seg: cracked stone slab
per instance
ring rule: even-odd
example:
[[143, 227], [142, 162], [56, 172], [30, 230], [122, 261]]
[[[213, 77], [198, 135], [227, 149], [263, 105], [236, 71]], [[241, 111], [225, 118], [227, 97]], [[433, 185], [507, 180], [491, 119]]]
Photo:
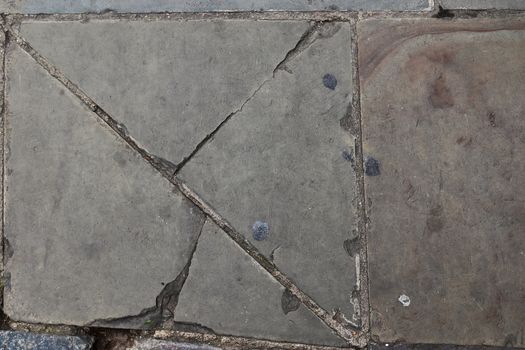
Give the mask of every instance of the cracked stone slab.
[[475, 9], [473, 10], [482, 9], [525, 9], [525, 1], [521, 0], [439, 0], [439, 4], [444, 8], [451, 9]]
[[320, 27], [299, 45], [302, 49], [294, 51], [271, 79], [246, 103], [182, 169], [179, 177], [199, 194], [264, 254], [270, 259], [306, 293], [328, 311], [339, 309], [347, 319], [356, 322], [353, 293], [357, 288], [355, 265], [357, 257], [352, 247], [356, 234], [356, 203], [354, 163], [354, 137], [341, 127], [341, 119], [345, 118], [351, 98], [351, 36], [349, 23], [331, 23]]
[[142, 0], [129, 0], [125, 1], [109, 0], [79, 0], [75, 1], [61, 0], [18, 0], [14, 1], [4, 0], [0, 5], [0, 11], [9, 12], [35, 14], [42, 13], [68, 13], [101, 12], [113, 11], [122, 13], [137, 12], [207, 12], [230, 11], [338, 11], [361, 10], [392, 10], [396, 11], [409, 10], [426, 10], [430, 8], [428, 0], [293, 0], [227, 0], [223, 1], [205, 0], [182, 1], [178, 0], [162, 0], [153, 2]]
[[11, 319], [19, 321], [60, 324], [84, 325], [99, 319], [110, 319], [139, 314], [143, 309], [155, 307], [156, 299], [165, 284], [175, 279], [186, 265], [204, 221], [203, 214], [172, 187], [168, 180], [160, 175], [58, 82], [17, 46], [10, 46], [7, 65], [7, 96], [8, 100], [7, 139], [5, 236], [8, 241], [6, 272], [8, 279], [4, 294], [5, 299], [4, 310]]
[[271, 77], [274, 68], [296, 44], [308, 27], [308, 23], [303, 21], [255, 21], [233, 20], [199, 21], [156, 21], [100, 20], [87, 23], [75, 22], [23, 22], [20, 31], [28, 42], [115, 119], [125, 125], [130, 135], [152, 154], [177, 164], [187, 157], [204, 137], [213, 131], [228, 114], [235, 110], [267, 79]]
[[65, 336], [48, 334], [42, 334], [14, 331], [0, 331], [0, 347], [4, 349], [31, 350], [46, 350], [50, 349], [57, 350], [90, 350], [94, 340], [90, 337]]
[[381, 342], [437, 343], [523, 347], [525, 316], [525, 241], [522, 236], [525, 231], [525, 160], [525, 121], [523, 117], [525, 86], [525, 21], [516, 19], [451, 20], [368, 20], [359, 25], [363, 136], [365, 156], [376, 159], [380, 173], [365, 177], [368, 211], [370, 220], [368, 242], [372, 338]]
[[277, 282], [245, 252], [241, 249], [215, 224], [208, 220], [205, 224], [190, 269], [188, 278], [180, 294], [175, 313], [175, 321], [198, 324], [221, 334], [314, 344], [329, 345], [344, 345], [345, 341], [337, 336], [307, 309], [299, 303], [293, 305], [287, 296], [285, 288]]

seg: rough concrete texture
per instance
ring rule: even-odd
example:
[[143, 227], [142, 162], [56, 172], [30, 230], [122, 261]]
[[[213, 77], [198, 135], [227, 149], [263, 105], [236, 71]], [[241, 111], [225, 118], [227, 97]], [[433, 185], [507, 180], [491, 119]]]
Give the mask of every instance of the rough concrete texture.
[[31, 14], [44, 13], [73, 13], [114, 11], [123, 13], [132, 12], [203, 12], [230, 11], [324, 11], [373, 10], [424, 10], [429, 9], [429, 0], [284, 0], [226, 0], [222, 1], [206, 0], [193, 0], [189, 1], [171, 0], [162, 0], [151, 2], [140, 0], [129, 0], [125, 1], [111, 0], [78, 0], [74, 1], [66, 0], [1, 0], [0, 5], [0, 12], [27, 13]]
[[368, 243], [372, 339], [386, 342], [477, 344], [524, 347], [525, 315], [525, 241], [522, 236], [525, 231], [525, 161], [525, 121], [523, 117], [525, 86], [525, 20], [505, 18], [455, 21], [402, 19], [362, 21], [359, 29], [364, 155], [375, 158], [380, 165], [380, 175], [365, 177], [368, 213], [370, 219]]
[[[345, 117], [351, 98], [352, 85], [351, 80], [350, 26], [346, 23], [329, 23], [318, 28], [276, 72], [275, 77], [267, 82], [239, 112], [230, 119], [200, 151], [182, 169], [180, 177], [185, 181], [248, 239], [311, 297], [327, 310], [340, 309], [349, 320], [353, 319], [352, 292], [356, 283], [355, 254], [351, 253], [356, 228], [354, 154], [354, 138], [340, 126], [340, 120]], [[350, 249], [345, 249], [345, 240], [348, 244]]]
[[7, 62], [8, 134], [5, 235], [8, 240], [6, 272], [7, 277], [4, 310], [11, 319], [32, 322], [83, 325], [94, 320], [136, 315], [146, 308], [155, 306], [156, 298], [165, 284], [175, 279], [186, 265], [204, 221], [203, 215], [105, 125], [19, 48], [12, 46]]
[[438, 0], [438, 4], [444, 8], [451, 9], [525, 9], [525, 1], [521, 0]]
[[0, 348], [11, 350], [66, 350], [89, 350], [94, 341], [89, 337], [62, 336], [60, 335], [42, 334], [11, 331], [0, 331]]
[[308, 310], [286, 293], [285, 288], [278, 283], [247, 254], [238, 247], [220, 228], [208, 220], [205, 225], [190, 267], [189, 276], [181, 292], [175, 314], [175, 320], [188, 323], [197, 323], [211, 329], [216, 333], [241, 336], [247, 336], [272, 340], [282, 340], [325, 345], [345, 345], [344, 341], [337, 336]]
[[26, 22], [22, 25], [21, 32], [28, 42], [75, 83], [115, 119], [124, 124], [132, 136], [149, 152], [176, 164], [189, 155], [202, 139], [216, 128], [225, 117], [240, 107], [265, 79], [271, 78], [273, 69], [295, 45], [308, 27], [307, 22], [291, 21], [173, 21], [145, 22], [118, 20], [114, 21], [66, 22]]
[[174, 342], [154, 339], [140, 339], [136, 340], [132, 346], [127, 349], [132, 350], [221, 350], [220, 348], [203, 344], [194, 344], [178, 342]]

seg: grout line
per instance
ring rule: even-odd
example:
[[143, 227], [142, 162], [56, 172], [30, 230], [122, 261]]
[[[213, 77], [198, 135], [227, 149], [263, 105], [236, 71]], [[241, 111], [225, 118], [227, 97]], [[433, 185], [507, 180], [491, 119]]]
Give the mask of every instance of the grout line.
[[[2, 30], [2, 35], [3, 35], [0, 52], [1, 65], [0, 72], [2, 78], [2, 82], [0, 88], [0, 96], [1, 100], [0, 113], [1, 123], [0, 127], [1, 131], [1, 160], [2, 164], [1, 173], [1, 202], [2, 200], [1, 224], [0, 241], [2, 257], [0, 264], [1, 264], [1, 273], [3, 278], [5, 267], [5, 258], [6, 254], [5, 239], [5, 211], [6, 205], [5, 196], [6, 190], [5, 186], [6, 164], [5, 165], [6, 159], [5, 155], [6, 151], [6, 128], [7, 106], [7, 100], [6, 96], [7, 92], [6, 59], [9, 36], [8, 32]], [[0, 297], [2, 310], [4, 305], [3, 288], [1, 287], [0, 292], [3, 295]]]
[[244, 250], [279, 282], [293, 294], [316, 316], [337, 334], [352, 345], [356, 345], [356, 339], [359, 334], [356, 325], [351, 323], [343, 324], [337, 321], [305, 293], [300, 290], [287, 276], [277, 269], [276, 265], [265, 257], [230, 224], [185, 184], [179, 179], [172, 176], [171, 167], [167, 166], [156, 157], [140, 147], [137, 143], [127, 132], [124, 126], [116, 121], [77, 86], [60, 72], [55, 66], [50, 63], [39, 53], [22, 37], [10, 27], [6, 28], [17, 44], [51, 75], [61, 83], [99, 117], [120, 137], [134, 150], [140, 154], [145, 160], [164, 177], [179, 189], [181, 193], [197, 206], [220, 227]]
[[360, 287], [359, 300], [362, 332], [365, 339], [360, 339], [362, 344], [366, 344], [369, 338], [370, 324], [369, 284], [368, 273], [368, 255], [367, 228], [366, 195], [364, 179], [364, 166], [362, 120], [361, 107], [361, 92], [358, 55], [358, 37], [357, 22], [351, 24], [352, 35], [351, 39], [352, 59], [351, 65], [352, 69], [353, 92], [351, 117], [354, 125], [353, 131], [356, 137], [355, 150], [356, 164], [355, 168], [357, 185], [356, 189], [358, 198], [357, 205], [358, 217], [360, 218], [358, 222], [359, 240], [360, 244], [359, 253], [359, 283]]

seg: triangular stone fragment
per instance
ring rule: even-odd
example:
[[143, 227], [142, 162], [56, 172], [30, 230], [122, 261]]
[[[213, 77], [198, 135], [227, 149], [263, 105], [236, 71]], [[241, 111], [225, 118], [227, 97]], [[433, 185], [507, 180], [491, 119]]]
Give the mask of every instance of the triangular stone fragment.
[[266, 271], [253, 260], [247, 253], [242, 250], [213, 222], [207, 219], [190, 266], [188, 278], [181, 292], [175, 312], [175, 322], [195, 323], [210, 328], [216, 333], [267, 339], [326, 345], [344, 345], [344, 341], [337, 336], [323, 323], [293, 297]]
[[87, 23], [73, 22], [24, 22], [21, 26], [21, 33], [31, 45], [47, 58], [112, 116], [127, 127], [130, 134], [149, 152], [176, 164], [191, 154], [192, 150], [232, 112], [237, 109], [264, 81], [272, 76], [272, 71], [299, 40], [309, 25], [302, 21], [250, 21], [238, 20], [190, 21], [163, 20], [159, 21], [93, 20]]
[[11, 319], [30, 322], [81, 325], [100, 319], [117, 318], [139, 314], [144, 309], [155, 306], [155, 300], [165, 284], [175, 279], [187, 264], [204, 220], [203, 215], [121, 139], [19, 47], [11, 47], [7, 64], [7, 93], [9, 102], [7, 120], [6, 206], [5, 229], [7, 260], [4, 310]]

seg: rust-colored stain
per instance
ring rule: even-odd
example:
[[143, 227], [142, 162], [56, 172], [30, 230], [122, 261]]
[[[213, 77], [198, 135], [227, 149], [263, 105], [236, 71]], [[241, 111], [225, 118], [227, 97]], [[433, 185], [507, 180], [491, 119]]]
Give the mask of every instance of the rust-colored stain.
[[[359, 29], [359, 55], [358, 59], [359, 63], [361, 84], [364, 84], [366, 81], [389, 54], [400, 48], [406, 41], [424, 35], [434, 35], [457, 32], [489, 32], [505, 30], [525, 30], [525, 20], [518, 18], [508, 19], [494, 19], [489, 19], [442, 21], [444, 20], [420, 20], [408, 21], [378, 20], [374, 19], [363, 22]], [[450, 58], [448, 54], [438, 55], [433, 57], [436, 63], [443, 63]], [[449, 53], [455, 48], [450, 48]]]

